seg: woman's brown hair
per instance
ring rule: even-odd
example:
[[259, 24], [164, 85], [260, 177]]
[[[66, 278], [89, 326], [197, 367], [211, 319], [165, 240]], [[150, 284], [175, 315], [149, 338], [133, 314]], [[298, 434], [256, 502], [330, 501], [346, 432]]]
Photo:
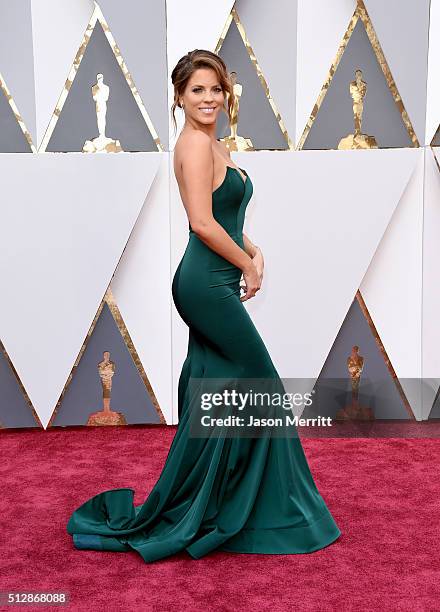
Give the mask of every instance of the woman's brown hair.
[[223, 105], [223, 109], [227, 116], [230, 124], [231, 120], [231, 114], [234, 103], [233, 83], [224, 61], [219, 55], [208, 50], [200, 49], [196, 49], [189, 52], [178, 61], [171, 74], [171, 80], [174, 87], [174, 100], [171, 109], [171, 114], [174, 126], [174, 131], [176, 134], [177, 126], [174, 112], [177, 106], [180, 106], [179, 98], [183, 94], [189, 79], [195, 70], [202, 68], [212, 68], [216, 73], [221, 87], [225, 95], [225, 101], [227, 101], [227, 108]]

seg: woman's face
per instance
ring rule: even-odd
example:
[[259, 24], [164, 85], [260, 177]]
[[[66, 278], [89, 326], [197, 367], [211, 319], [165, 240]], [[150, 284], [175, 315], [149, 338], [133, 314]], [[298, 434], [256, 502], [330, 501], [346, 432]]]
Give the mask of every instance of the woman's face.
[[215, 71], [210, 68], [198, 68], [191, 76], [188, 82], [183, 95], [180, 98], [180, 102], [184, 104], [185, 119], [206, 125], [215, 124], [218, 116], [222, 109], [224, 101], [224, 94]]

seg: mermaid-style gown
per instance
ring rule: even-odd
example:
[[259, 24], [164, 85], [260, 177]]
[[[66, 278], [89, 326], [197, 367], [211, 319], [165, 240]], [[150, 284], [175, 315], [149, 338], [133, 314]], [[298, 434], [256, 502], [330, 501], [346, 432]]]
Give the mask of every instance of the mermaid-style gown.
[[[188, 244], [173, 278], [172, 293], [177, 311], [189, 328], [188, 352], [181, 371], [178, 389], [178, 427], [161, 474], [145, 502], [137, 507], [133, 505], [134, 490], [130, 488], [107, 490], [92, 497], [73, 512], [67, 526], [76, 548], [112, 551], [136, 550], [147, 563], [186, 550], [195, 560], [216, 549], [239, 553], [291, 554], [312, 552], [327, 546], [339, 537], [340, 532], [314, 482], [298, 437], [195, 437], [190, 435], [189, 378], [274, 378], [281, 382], [264, 344], [240, 298], [241, 270], [214, 252], [189, 228]], [[251, 180], [245, 171], [246, 181], [233, 166], [227, 166], [224, 181], [212, 194], [213, 215], [240, 247], [244, 248], [242, 232], [246, 208], [253, 191]]]

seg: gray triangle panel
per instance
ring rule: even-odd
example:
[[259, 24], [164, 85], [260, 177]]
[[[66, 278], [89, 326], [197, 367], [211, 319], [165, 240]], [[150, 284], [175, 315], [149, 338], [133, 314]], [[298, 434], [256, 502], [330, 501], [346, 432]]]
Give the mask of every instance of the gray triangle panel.
[[99, 5], [135, 83], [162, 144], [168, 150], [168, 110], [166, 102], [168, 94], [167, 85], [166, 8], [165, 0], [156, 0], [152, 2], [146, 2], [142, 0], [126, 0], [122, 2], [116, 2], [112, 0], [100, 0]]
[[79, 425], [86, 425], [91, 413], [102, 410], [103, 404], [103, 391], [98, 369], [98, 363], [102, 361], [104, 351], [110, 351], [110, 360], [115, 363], [115, 372], [112, 379], [111, 399], [110, 406], [111, 410], [122, 413], [128, 424], [159, 423], [160, 419], [150, 397], [147, 389], [121, 335], [108, 306], [104, 304], [103, 308], [84, 352], [76, 368], [53, 421], [53, 426]]
[[354, 345], [359, 346], [359, 353], [364, 359], [364, 365], [360, 380], [358, 401], [360, 405], [370, 411], [374, 419], [409, 419], [409, 415], [395, 382], [389, 370], [370, 327], [360, 307], [358, 300], [354, 299], [315, 385], [315, 391], [313, 403], [310, 407], [306, 407], [302, 416], [310, 418], [320, 416], [335, 418], [338, 412], [351, 404], [352, 400], [351, 380], [347, 367], [347, 359], [351, 352]]
[[40, 427], [36, 421], [29, 405], [23, 394], [21, 387], [2, 350], [0, 348], [0, 428], [9, 428]]
[[367, 84], [367, 91], [363, 100], [364, 106], [362, 122], [362, 133], [374, 136], [379, 147], [402, 147], [413, 146], [410, 137], [370, 42], [361, 18], [358, 20], [312, 126], [303, 146], [304, 149], [337, 149], [339, 141], [344, 137], [354, 132], [353, 100], [349, 92], [349, 85], [355, 78], [355, 70], [359, 68], [363, 74], [362, 78]]
[[[31, 0], [21, 0], [17, 1], [0, 1], [0, 72], [27, 128], [31, 135], [34, 143], [36, 142], [36, 109], [34, 77], [34, 50], [32, 32]], [[21, 152], [21, 150], [11, 150], [11, 152]], [[0, 129], [0, 134], [3, 134], [3, 129]], [[24, 152], [31, 152], [29, 148]], [[2, 147], [1, 152], [6, 151]]]
[[0, 88], [0, 153], [32, 153], [31, 147], [25, 136], [3, 91]]
[[[285, 150], [289, 148], [286, 140], [277, 121], [276, 117], [257, 74], [255, 67], [252, 63], [234, 20], [233, 19], [220, 49], [219, 54], [225, 62], [229, 72], [235, 71], [237, 75], [237, 82], [243, 86], [242, 93], [240, 100], [237, 132], [239, 136], [250, 138], [255, 149], [266, 149]], [[231, 132], [228, 127], [226, 115], [222, 113], [219, 117], [218, 123], [217, 138], [223, 138]]]
[[440, 419], [440, 390], [439, 388], [435, 397], [430, 413], [428, 417], [430, 419]]
[[157, 147], [101, 26], [98, 20], [95, 26], [51, 137], [46, 150], [53, 152], [81, 152], [85, 141], [90, 140], [98, 136], [96, 108], [92, 95], [91, 88], [96, 82], [98, 73], [102, 73], [104, 82], [110, 89], [106, 117], [106, 136], [119, 140], [124, 151], [158, 151]]

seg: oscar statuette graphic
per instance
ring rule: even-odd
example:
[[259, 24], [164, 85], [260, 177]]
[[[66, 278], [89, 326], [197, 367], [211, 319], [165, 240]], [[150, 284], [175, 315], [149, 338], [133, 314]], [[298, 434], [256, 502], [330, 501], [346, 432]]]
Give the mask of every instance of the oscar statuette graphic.
[[234, 103], [232, 108], [230, 126], [231, 128], [230, 135], [219, 140], [225, 143], [229, 151], [242, 151], [253, 150], [253, 146], [250, 139], [238, 135], [237, 133], [239, 109], [240, 98], [242, 93], [242, 85], [236, 82], [236, 72], [231, 72], [231, 80], [233, 84], [234, 99]]
[[371, 408], [359, 405], [359, 387], [364, 364], [364, 358], [359, 353], [359, 347], [354, 345], [350, 354], [347, 359], [347, 368], [350, 376], [351, 384], [351, 403], [344, 408], [337, 411], [335, 419], [338, 420], [374, 420], [374, 416]]
[[362, 80], [362, 71], [358, 68], [355, 72], [355, 80], [350, 83], [349, 91], [353, 101], [354, 127], [354, 132], [341, 139], [338, 145], [338, 150], [363, 149], [379, 148], [374, 137], [362, 133], [361, 129], [362, 125], [362, 118], [364, 107], [364, 101], [367, 91], [367, 83]]
[[110, 410], [110, 402], [112, 383], [112, 378], [115, 372], [115, 366], [114, 362], [110, 360], [110, 352], [106, 350], [103, 354], [103, 359], [98, 365], [98, 369], [103, 391], [103, 410], [92, 413], [88, 418], [87, 425], [127, 425], [124, 414]]
[[83, 152], [92, 153], [100, 153], [121, 152], [122, 148], [119, 141], [106, 136], [106, 123], [107, 103], [110, 92], [110, 87], [103, 82], [103, 76], [100, 72], [97, 76], [97, 83], [91, 87], [93, 100], [95, 101], [96, 109], [98, 132], [99, 135], [91, 140], [86, 140], [83, 147]]

